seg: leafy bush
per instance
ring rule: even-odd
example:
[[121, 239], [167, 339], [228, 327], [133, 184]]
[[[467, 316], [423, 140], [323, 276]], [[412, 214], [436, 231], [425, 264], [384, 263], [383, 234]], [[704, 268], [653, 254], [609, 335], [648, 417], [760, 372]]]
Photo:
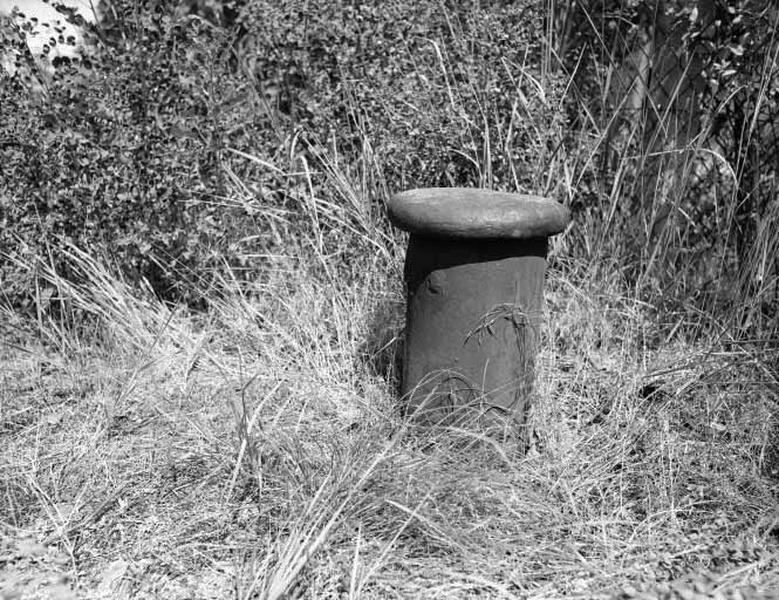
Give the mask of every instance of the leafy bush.
[[389, 1], [300, 3], [296, 1], [252, 0], [241, 10], [239, 20], [246, 34], [240, 50], [259, 88], [275, 90], [275, 101], [296, 125], [304, 127], [320, 144], [332, 143], [351, 160], [362, 156], [368, 143], [389, 186], [395, 188], [430, 185], [477, 185], [531, 191], [542, 189], [542, 172], [556, 146], [562, 124], [555, 82], [543, 81], [539, 69], [542, 46], [542, 11], [535, 2], [489, 2]]
[[[559, 144], [561, 120], [554, 81], [543, 80], [537, 68], [541, 51], [541, 13], [534, 2], [501, 3], [377, 2], [273, 2], [259, 0], [216, 7], [197, 1], [183, 8], [175, 3], [112, 1], [94, 34], [100, 42], [89, 63], [64, 65], [36, 97], [15, 77], [4, 76], [1, 125], [4, 147], [3, 218], [7, 226], [0, 235], [0, 253], [15, 255], [19, 240], [38, 250], [57, 239], [102, 251], [131, 276], [146, 278], [165, 297], [192, 297], [192, 280], [206, 277], [213, 266], [242, 260], [236, 242], [269, 226], [252, 217], [276, 205], [289, 212], [290, 233], [307, 226], [301, 193], [337, 199], [340, 193], [325, 176], [303, 184], [283, 168], [267, 171], [244, 159], [248, 155], [295, 170], [310, 164], [333, 175], [333, 168], [374, 182], [358, 192], [379, 210], [388, 191], [427, 185], [475, 185], [535, 192], [544, 187], [544, 170]], [[235, 181], [258, 183], [241, 190], [237, 202]], [[341, 217], [327, 225], [338, 240]], [[228, 147], [243, 152], [243, 159], [227, 153]]]
[[170, 295], [176, 289], [180, 271], [206, 265], [213, 259], [212, 246], [222, 235], [213, 198], [225, 193], [219, 164], [223, 133], [229, 122], [218, 110], [222, 69], [217, 68], [224, 55], [225, 35], [193, 18], [174, 19], [163, 11], [141, 10], [134, 2], [116, 3], [98, 31], [102, 45], [88, 63], [61, 65], [39, 95], [22, 85], [18, 75], [3, 74], [1, 107], [4, 175], [0, 190], [4, 227], [0, 235], [0, 251], [12, 255], [17, 252], [19, 240], [36, 250], [59, 239], [103, 252], [132, 276], [149, 278], [161, 294]]

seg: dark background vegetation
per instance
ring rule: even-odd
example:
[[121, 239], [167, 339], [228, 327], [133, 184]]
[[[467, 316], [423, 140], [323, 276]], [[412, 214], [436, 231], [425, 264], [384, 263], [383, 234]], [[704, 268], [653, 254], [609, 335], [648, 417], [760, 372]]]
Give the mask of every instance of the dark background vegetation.
[[[88, 28], [97, 48], [85, 60], [59, 65], [52, 77], [41, 73], [30, 56], [15, 76], [3, 75], [0, 87], [0, 244], [3, 303], [32, 308], [35, 270], [19, 266], [40, 255], [66, 269], [57, 247], [67, 241], [102, 256], [132, 280], [147, 279], [160, 297], [201, 307], [219, 279], [213, 274], [227, 265], [247, 280], [262, 274], [262, 256], [285, 250], [311, 222], [307, 197], [316, 196], [329, 206], [349, 203], [338, 177], [361, 181], [359, 193], [370, 201], [325, 223], [321, 251], [341, 253], [345, 266], [373, 248], [350, 231], [385, 227], [380, 216], [391, 192], [421, 186], [474, 186], [548, 195], [570, 206], [575, 218], [565, 252], [607, 276], [619, 276], [673, 325], [677, 315], [703, 310], [743, 332], [773, 332], [777, 322], [777, 49], [777, 9], [771, 1], [626, 2], [328, 1], [145, 2], [114, 0], [100, 5], [101, 22]], [[18, 46], [21, 40], [6, 22], [1, 44]]]

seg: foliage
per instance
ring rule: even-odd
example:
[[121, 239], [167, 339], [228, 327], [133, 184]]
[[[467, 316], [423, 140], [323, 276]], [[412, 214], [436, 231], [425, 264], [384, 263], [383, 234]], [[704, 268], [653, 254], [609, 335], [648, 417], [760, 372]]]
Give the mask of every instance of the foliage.
[[779, 119], [776, 91], [778, 74], [776, 26], [779, 13], [773, 3], [760, 0], [726, 3], [709, 0], [686, 2], [642, 0], [627, 3], [597, 0], [581, 3], [565, 3], [551, 19], [561, 68], [572, 74], [575, 92], [566, 98], [575, 141], [585, 140], [577, 159], [577, 148], [570, 146], [570, 161], [581, 185], [573, 199], [574, 212], [598, 232], [595, 242], [582, 240], [585, 250], [614, 258], [645, 298], [678, 311], [691, 304], [706, 311], [730, 313], [745, 324], [776, 324], [779, 265], [775, 259], [777, 168], [779, 160], [775, 122]]
[[[358, 191], [374, 205], [391, 190], [428, 185], [477, 185], [524, 191], [543, 191], [547, 166], [558, 148], [562, 123], [555, 98], [560, 82], [542, 81], [536, 65], [541, 51], [541, 12], [532, 2], [486, 4], [423, 2], [306, 3], [257, 1], [215, 7], [208, 3], [129, 2], [124, 0], [107, 3], [101, 23], [93, 32], [99, 42], [88, 63], [63, 65], [36, 97], [14, 77], [4, 76], [2, 114], [5, 175], [1, 192], [6, 229], [0, 236], [0, 252], [17, 255], [19, 239], [35, 250], [55, 239], [101, 250], [135, 279], [145, 277], [163, 297], [192, 297], [194, 278], [202, 285], [215, 265], [245, 263], [235, 244], [248, 237], [263, 237], [270, 227], [262, 214], [279, 208], [288, 213], [284, 227], [307, 227], [305, 193], [331, 197], [340, 193], [327, 177], [311, 180], [309, 164], [332, 174], [334, 166], [369, 182]], [[324, 231], [339, 249], [353, 246], [343, 240], [342, 221], [335, 220]], [[257, 180], [257, 188], [235, 190], [234, 181]], [[239, 160], [228, 148], [261, 161]], [[283, 167], [264, 171], [258, 163]], [[287, 173], [308, 172], [307, 180]]]
[[[222, 265], [240, 268], [245, 280], [262, 278], [264, 256], [279, 255], [302, 239], [316, 239], [313, 255], [338, 254], [346, 267], [377, 248], [374, 235], [386, 235], [382, 201], [395, 190], [434, 185], [478, 186], [551, 195], [573, 207], [578, 224], [568, 237], [570, 252], [585, 254], [593, 264], [617, 265], [642, 296], [676, 311], [689, 303], [709, 311], [749, 305], [750, 319], [771, 320], [776, 311], [776, 163], [776, 9], [769, 3], [751, 0], [738, 3], [657, 1], [557, 3], [551, 11], [534, 2], [347, 1], [319, 2], [248, 0], [239, 2], [118, 0], [104, 3], [104, 18], [92, 33], [98, 44], [87, 62], [62, 66], [34, 89], [18, 75], [3, 75], [0, 136], [3, 141], [0, 252], [17, 257], [24, 248], [56, 250], [57, 239], [104, 252], [133, 279], [146, 278], [164, 298], [193, 300], [217, 280]], [[12, 260], [2, 259], [4, 289], [30, 290]], [[5, 35], [2, 45], [17, 48], [20, 40]]]
[[193, 18], [174, 19], [164, 12], [142, 10], [135, 2], [113, 3], [111, 16], [103, 20], [98, 31], [100, 46], [88, 62], [60, 66], [38, 95], [23, 86], [17, 75], [3, 74], [1, 109], [3, 146], [2, 213], [6, 226], [0, 234], [0, 252], [18, 254], [19, 242], [35, 249], [58, 240], [98, 249], [132, 276], [149, 278], [161, 294], [169, 294], [180, 276], [174, 272], [211, 265], [215, 257], [212, 247], [223, 234], [213, 200], [224, 193], [223, 174], [219, 166], [224, 134], [231, 122], [218, 110], [224, 83], [219, 65], [225, 58], [226, 35]]
[[274, 90], [274, 99], [280, 110], [322, 144], [333, 143], [348, 161], [360, 157], [368, 147], [380, 164], [386, 182], [394, 189], [430, 185], [485, 185], [498, 188], [538, 191], [543, 187], [543, 169], [559, 138], [561, 122], [555, 95], [560, 89], [541, 80], [538, 67], [542, 43], [541, 12], [535, 2], [502, 3], [373, 1], [354, 3], [344, 0], [313, 5], [293, 1], [254, 0], [241, 11], [240, 21], [248, 34], [242, 45], [243, 55], [259, 87]]

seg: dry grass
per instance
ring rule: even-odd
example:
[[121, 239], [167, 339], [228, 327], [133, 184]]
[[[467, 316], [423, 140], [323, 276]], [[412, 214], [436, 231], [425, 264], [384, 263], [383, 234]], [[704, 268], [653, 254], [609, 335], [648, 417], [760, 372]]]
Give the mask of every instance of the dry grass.
[[9, 323], [2, 358], [2, 458], [3, 594], [67, 598], [363, 598], [404, 597], [609, 598], [624, 588], [672, 581], [690, 573], [713, 573], [704, 589], [733, 589], [752, 584], [765, 591], [779, 587], [779, 514], [776, 509], [777, 382], [764, 357], [744, 346], [719, 340], [690, 344], [679, 338], [658, 339], [651, 308], [629, 297], [618, 283], [595, 287], [553, 272], [546, 293], [549, 309], [534, 416], [535, 445], [525, 457], [516, 448], [465, 430], [419, 430], [399, 416], [392, 352], [403, 315], [397, 258], [368, 258], [352, 279], [313, 273], [299, 261], [277, 266], [260, 289], [215, 298], [210, 312], [195, 316], [169, 309], [118, 280], [86, 254], [72, 250], [72, 259], [88, 276], [78, 288], [46, 270], [43, 275], [63, 299], [59, 308], [82, 316], [81, 327], [63, 331], [62, 321], [42, 313], [36, 326]]
[[[681, 254], [689, 236], [679, 218], [653, 234], [656, 214], [664, 204], [679, 212], [698, 147], [687, 145], [679, 164], [657, 168], [676, 179], [658, 193], [620, 184], [649, 158], [624, 155], [602, 205], [583, 212], [575, 227], [553, 244], [558, 269], [549, 274], [546, 317], [533, 412], [534, 442], [528, 454], [471, 429], [420, 429], [402, 418], [397, 395], [397, 356], [403, 320], [402, 246], [364, 198], [387, 195], [367, 139], [364, 161], [353, 174], [322, 150], [308, 149], [316, 168], [294, 155], [289, 170], [305, 227], [267, 206], [251, 206], [288, 254], [267, 257], [261, 279], [247, 282], [226, 267], [220, 291], [207, 290], [208, 312], [193, 314], [163, 305], [146, 290], [129, 286], [108, 266], [82, 249], [63, 247], [77, 280], [65, 279], [42, 260], [25, 265], [38, 273], [37, 315], [29, 320], [5, 309], [0, 320], [0, 598], [233, 598], [237, 600], [289, 598], [779, 598], [779, 381], [777, 339], [746, 339], [738, 333], [741, 316], [759, 313], [759, 301], [776, 289], [777, 210], [772, 209], [742, 276], [763, 286], [738, 318], [691, 309], [661, 312], [645, 300], [661, 275], [693, 260]], [[588, 118], [581, 130], [581, 154], [555, 156], [539, 187], [571, 202], [584, 181], [598, 178], [594, 158], [609, 129]], [[649, 197], [641, 215], [647, 231], [629, 240], [615, 222], [619, 204]], [[637, 244], [642, 270], [629, 279], [618, 264], [628, 245]], [[235, 203], [257, 202], [251, 185], [230, 173]], [[490, 182], [488, 145], [476, 166], [485, 185]], [[688, 268], [678, 275], [682, 292], [697, 285]], [[281, 173], [261, 157], [244, 156]], [[365, 252], [340, 252], [347, 245]]]

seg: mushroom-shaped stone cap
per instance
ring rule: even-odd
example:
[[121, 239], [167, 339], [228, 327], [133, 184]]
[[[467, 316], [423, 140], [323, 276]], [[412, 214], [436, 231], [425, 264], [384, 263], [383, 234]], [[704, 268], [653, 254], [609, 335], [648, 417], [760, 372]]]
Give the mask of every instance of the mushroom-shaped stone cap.
[[557, 202], [541, 197], [508, 193], [481, 189], [457, 188], [428, 188], [411, 190], [391, 196], [388, 206], [390, 220], [398, 227], [412, 233], [432, 237], [486, 239], [506, 238], [515, 239], [550, 236], [561, 232], [570, 221], [569, 211]]

